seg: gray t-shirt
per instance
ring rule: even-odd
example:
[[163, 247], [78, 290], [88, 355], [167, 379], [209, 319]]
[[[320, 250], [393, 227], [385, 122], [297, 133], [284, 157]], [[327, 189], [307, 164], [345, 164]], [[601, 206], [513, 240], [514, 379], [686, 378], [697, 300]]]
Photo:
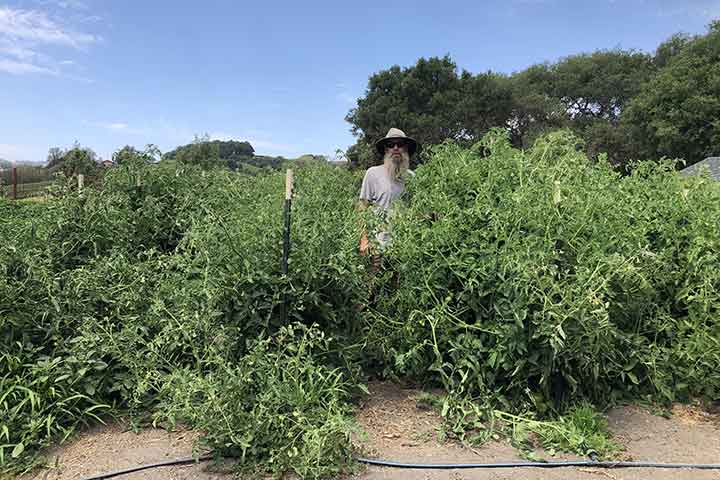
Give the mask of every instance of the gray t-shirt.
[[[383, 219], [385, 224], [381, 231], [374, 232], [381, 249], [384, 249], [390, 242], [389, 222], [387, 220], [394, 202], [402, 196], [405, 190], [405, 182], [403, 177], [398, 181], [392, 180], [384, 164], [371, 167], [367, 170], [363, 180], [359, 199], [368, 201], [374, 206], [376, 211]], [[414, 175], [414, 172], [407, 170], [410, 176]]]
[[[405, 189], [404, 180], [396, 181], [390, 178], [387, 169], [384, 165], [370, 167], [366, 172], [362, 184], [360, 195], [360, 199], [368, 201], [373, 204], [381, 207], [387, 212], [390, 208], [394, 200], [400, 197], [403, 193]], [[408, 172], [412, 174], [415, 172]]]

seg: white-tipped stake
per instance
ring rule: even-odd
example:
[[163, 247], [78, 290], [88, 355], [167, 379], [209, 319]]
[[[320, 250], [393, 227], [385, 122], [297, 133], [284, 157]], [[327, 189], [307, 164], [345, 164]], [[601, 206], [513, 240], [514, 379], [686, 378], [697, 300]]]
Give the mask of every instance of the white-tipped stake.
[[293, 184], [293, 171], [292, 169], [288, 169], [286, 175], [286, 190], [285, 199], [287, 200], [291, 200], [292, 198]]

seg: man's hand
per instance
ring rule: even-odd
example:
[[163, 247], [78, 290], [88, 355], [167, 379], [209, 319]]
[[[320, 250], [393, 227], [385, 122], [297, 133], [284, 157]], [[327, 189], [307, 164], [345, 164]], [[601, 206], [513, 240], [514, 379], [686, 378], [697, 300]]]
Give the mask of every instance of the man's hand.
[[369, 241], [367, 234], [368, 233], [363, 233], [361, 236], [360, 243], [359, 247], [360, 255], [364, 256], [368, 255], [370, 246]]
[[[361, 219], [360, 224], [363, 231], [360, 240], [359, 249], [360, 255], [364, 256], [368, 255], [370, 246], [368, 237], [367, 232], [363, 229], [365, 228], [363, 223]], [[357, 211], [362, 212], [369, 207], [369, 202], [366, 200], [360, 200], [357, 205]]]

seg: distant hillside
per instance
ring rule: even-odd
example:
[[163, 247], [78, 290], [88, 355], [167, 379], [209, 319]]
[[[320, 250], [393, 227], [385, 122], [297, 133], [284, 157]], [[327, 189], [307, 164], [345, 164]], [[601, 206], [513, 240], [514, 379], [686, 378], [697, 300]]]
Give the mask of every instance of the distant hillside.
[[227, 141], [214, 140], [210, 141], [195, 142], [177, 147], [177, 148], [164, 154], [162, 159], [175, 160], [198, 146], [209, 146], [217, 149], [221, 159], [226, 159], [250, 156], [254, 156], [254, 150], [250, 143], [245, 141], [235, 141], [233, 140]]
[[[22, 166], [37, 167], [42, 167], [43, 163], [29, 162], [25, 162], [19, 161], [15, 163], [18, 167]], [[0, 158], [0, 168], [4, 169], [12, 167], [13, 163], [11, 160], [3, 159], [5, 158]]]
[[[168, 162], [180, 161], [203, 166], [207, 166], [216, 162], [233, 170], [253, 174], [266, 170], [279, 170], [284, 168], [288, 162], [327, 161], [324, 155], [305, 154], [293, 159], [278, 156], [256, 155], [253, 147], [249, 142], [232, 140], [228, 141], [212, 140], [214, 141], [196, 141], [190, 144], [181, 146], [163, 155], [162, 160]], [[217, 158], [208, 162], [208, 158]]]
[[203, 163], [207, 156], [217, 156], [219, 163], [224, 164], [234, 170], [240, 169], [245, 165], [250, 165], [254, 167], [278, 169], [285, 160], [280, 157], [272, 157], [255, 155], [254, 149], [248, 141], [238, 141], [232, 140], [228, 141], [212, 140], [214, 141], [195, 142], [181, 146], [163, 155], [163, 160], [170, 161], [174, 160], [192, 163]]

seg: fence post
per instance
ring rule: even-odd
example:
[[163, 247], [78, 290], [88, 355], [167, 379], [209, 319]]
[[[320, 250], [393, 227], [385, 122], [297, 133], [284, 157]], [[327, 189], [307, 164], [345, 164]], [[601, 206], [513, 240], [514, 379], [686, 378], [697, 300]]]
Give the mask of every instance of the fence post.
[[16, 163], [17, 162], [13, 161], [12, 172], [12, 183], [13, 187], [12, 190], [13, 200], [17, 200], [17, 168]]
[[84, 185], [84, 174], [80, 173], [78, 176], [77, 181], [78, 179], [78, 189], [81, 193], [82, 192]]
[[[293, 189], [293, 173], [292, 169], [288, 169], [286, 175], [286, 183], [284, 207], [284, 224], [283, 245], [283, 249], [281, 267], [281, 271], [284, 276], [287, 276], [288, 272], [288, 264], [290, 244], [291, 210], [291, 205]], [[288, 301], [287, 294], [284, 293], [281, 306], [281, 314], [283, 326], [287, 324], [288, 314]]]
[[285, 194], [284, 217], [283, 257], [282, 258], [282, 273], [286, 275], [288, 272], [288, 263], [290, 243], [290, 223], [291, 205], [293, 186], [293, 173], [292, 169], [288, 169], [286, 175], [286, 189]]

